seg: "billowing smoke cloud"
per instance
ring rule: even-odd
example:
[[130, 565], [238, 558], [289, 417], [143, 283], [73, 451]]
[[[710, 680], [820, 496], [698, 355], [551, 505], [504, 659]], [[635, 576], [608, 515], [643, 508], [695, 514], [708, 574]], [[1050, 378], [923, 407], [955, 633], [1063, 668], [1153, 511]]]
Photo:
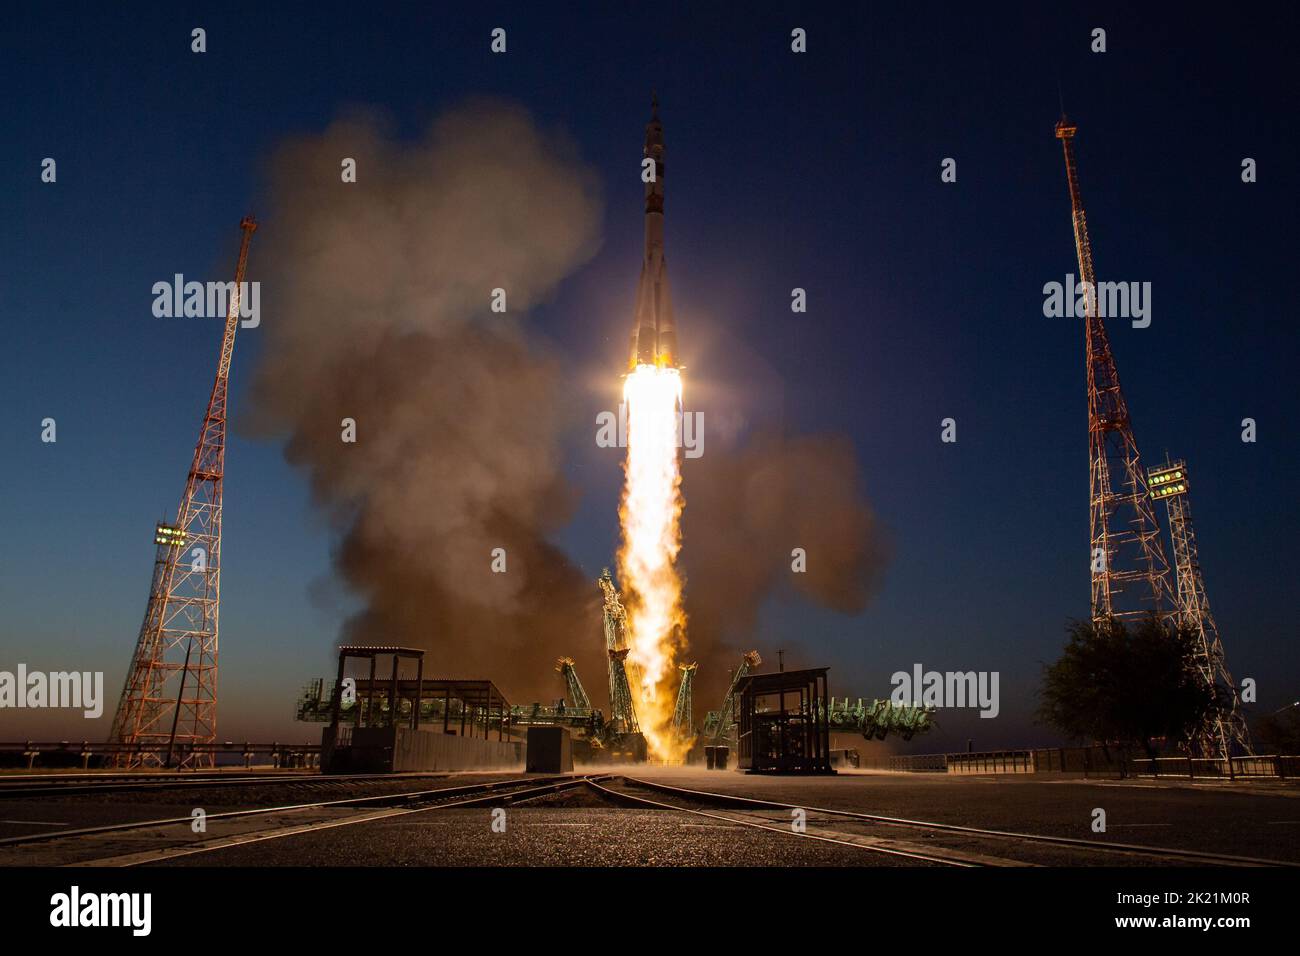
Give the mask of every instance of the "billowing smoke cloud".
[[[789, 436], [760, 431], [739, 448], [715, 444], [700, 457], [686, 462], [683, 480], [685, 494], [682, 559], [686, 580], [686, 606], [692, 654], [700, 661], [697, 685], [713, 709], [743, 650], [748, 650], [760, 607], [767, 596], [787, 587], [812, 602], [849, 615], [863, 610], [874, 592], [888, 557], [885, 538], [865, 497], [854, 449], [846, 438], [831, 435]], [[806, 571], [792, 573], [792, 551], [799, 547], [806, 553]]]
[[[516, 700], [557, 697], [553, 661], [560, 652], [577, 657], [584, 674], [602, 674], [596, 588], [545, 539], [568, 521], [574, 496], [561, 475], [560, 371], [554, 357], [510, 317], [527, 312], [598, 248], [601, 205], [597, 180], [565, 140], [540, 130], [524, 111], [504, 104], [479, 102], [447, 114], [416, 144], [398, 144], [374, 117], [357, 116], [282, 146], [270, 163], [272, 213], [259, 240], [266, 339], [246, 425], [259, 436], [286, 439], [286, 457], [308, 473], [315, 497], [342, 529], [335, 565], [365, 606], [346, 626], [344, 640], [425, 647], [427, 675], [493, 678]], [[493, 289], [505, 290], [508, 315], [490, 311]], [[344, 159], [356, 160], [356, 183], [340, 182]], [[505, 549], [506, 573], [492, 573], [493, 549]], [[342, 441], [343, 419], [355, 420], [355, 443]]]
[[[336, 569], [364, 606], [345, 626], [342, 640], [423, 647], [430, 676], [491, 677], [515, 701], [550, 700], [561, 692], [552, 665], [559, 654], [574, 656], [596, 704], [606, 705], [598, 590], [547, 538], [569, 522], [577, 493], [562, 478], [561, 432], [579, 415], [564, 404], [573, 382], [538, 337], [515, 321], [595, 254], [602, 207], [596, 177], [564, 139], [540, 130], [525, 112], [505, 104], [478, 102], [445, 116], [417, 143], [398, 143], [376, 117], [359, 115], [282, 146], [269, 164], [271, 210], [255, 243], [254, 265], [264, 290], [261, 358], [242, 425], [258, 437], [284, 440], [286, 457], [309, 476], [315, 499], [339, 527]], [[841, 438], [759, 435], [738, 451], [713, 441], [703, 457], [685, 462], [684, 564], [691, 653], [700, 659], [696, 720], [717, 704], [721, 684], [750, 639], [762, 600], [781, 586], [847, 614], [865, 606], [884, 558], [850, 444]], [[799, 546], [809, 554], [806, 574], [790, 573], [790, 551]], [[508, 314], [490, 312], [492, 289], [506, 292]], [[357, 182], [341, 183], [342, 160], [356, 160]], [[491, 573], [492, 551], [504, 548], [507, 573]], [[344, 418], [355, 421], [356, 443], [341, 441]]]

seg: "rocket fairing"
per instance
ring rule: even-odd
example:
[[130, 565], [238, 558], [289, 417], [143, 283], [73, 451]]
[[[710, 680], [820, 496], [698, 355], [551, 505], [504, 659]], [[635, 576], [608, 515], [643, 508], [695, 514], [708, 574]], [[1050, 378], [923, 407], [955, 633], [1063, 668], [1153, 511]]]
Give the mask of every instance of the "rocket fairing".
[[656, 97], [652, 101], [652, 115], [646, 129], [643, 157], [653, 159], [654, 179], [644, 183], [645, 207], [645, 246], [643, 264], [637, 291], [628, 370], [635, 370], [638, 365], [672, 368], [678, 368], [678, 358], [670, 290], [664, 253], [663, 228], [663, 208], [664, 152], [662, 127], [658, 114], [658, 101]]

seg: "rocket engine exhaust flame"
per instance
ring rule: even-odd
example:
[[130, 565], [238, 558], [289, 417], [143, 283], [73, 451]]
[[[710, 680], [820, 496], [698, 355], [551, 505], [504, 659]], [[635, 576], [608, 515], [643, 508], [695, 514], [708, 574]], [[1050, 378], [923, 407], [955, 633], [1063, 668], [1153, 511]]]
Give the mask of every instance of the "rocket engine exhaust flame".
[[618, 558], [620, 581], [627, 597], [629, 661], [639, 679], [634, 690], [638, 718], [651, 757], [671, 762], [682, 761], [691, 741], [680, 739], [673, 729], [676, 693], [667, 683], [676, 672], [675, 657], [685, 644], [681, 579], [675, 563], [681, 546], [682, 499], [678, 431], [682, 401], [682, 380], [676, 357], [676, 341], [663, 241], [664, 195], [663, 131], [655, 98], [642, 154], [654, 173], [644, 180], [645, 216], [645, 253], [637, 292], [629, 364], [623, 392], [628, 424], [625, 484], [620, 510], [623, 541]]
[[679, 369], [642, 364], [627, 375], [624, 389], [628, 426], [624, 492], [620, 509], [623, 543], [618, 557], [619, 575], [628, 605], [629, 659], [641, 676], [634, 690], [641, 727], [651, 755], [670, 762], [681, 761], [690, 742], [678, 739], [672, 729], [675, 695], [668, 681], [676, 673], [675, 658], [684, 645], [685, 616], [682, 607], [682, 589], [676, 561], [681, 544], [680, 521], [684, 503], [681, 491], [680, 459], [677, 450], [677, 425], [682, 399], [682, 383]]

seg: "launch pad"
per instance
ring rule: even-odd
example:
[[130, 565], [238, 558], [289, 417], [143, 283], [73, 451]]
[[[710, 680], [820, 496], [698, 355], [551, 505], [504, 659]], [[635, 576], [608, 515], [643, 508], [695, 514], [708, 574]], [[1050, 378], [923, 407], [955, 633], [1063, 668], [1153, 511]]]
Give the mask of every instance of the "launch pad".
[[[562, 728], [567, 733], [573, 762], [581, 767], [648, 762], [654, 755], [641, 726], [631, 688], [637, 672], [628, 662], [626, 614], [608, 568], [600, 576], [609, 697], [609, 717], [593, 705], [570, 656], [555, 663], [566, 693], [552, 703], [511, 704], [491, 680], [424, 678], [424, 650], [392, 646], [347, 645], [339, 648], [339, 669], [333, 683], [317, 677], [305, 687], [297, 705], [297, 720], [323, 723], [321, 767], [326, 772], [385, 772], [403, 770], [448, 770], [520, 765], [526, 758], [525, 742], [531, 728]], [[693, 710], [694, 663], [682, 665], [672, 729], [685, 764], [725, 768], [730, 761], [721, 754], [736, 754], [739, 768], [758, 773], [833, 773], [829, 733], [851, 731], [870, 741], [894, 734], [907, 740], [934, 727], [934, 708], [898, 705], [889, 700], [838, 700], [828, 695], [828, 667], [756, 674], [763, 661], [756, 650], [743, 654], [719, 709], [708, 713], [697, 733]], [[369, 660], [368, 677], [347, 677], [349, 660]], [[401, 675], [402, 661], [415, 662], [415, 677]], [[388, 658], [388, 677], [376, 676], [379, 663]]]
[[[519, 744], [536, 728], [562, 728], [576, 765], [664, 762], [727, 766], [733, 752], [746, 770], [776, 773], [831, 773], [830, 731], [858, 731], [868, 740], [896, 733], [906, 740], [933, 727], [933, 710], [878, 700], [836, 703], [827, 693], [826, 668], [755, 676], [762, 659], [755, 650], [743, 654], [719, 709], [708, 712], [698, 732], [692, 707], [696, 663], [677, 659], [685, 626], [681, 580], [675, 565], [683, 505], [678, 458], [683, 442], [681, 366], [664, 243], [664, 136], [655, 98], [643, 145], [644, 253], [637, 289], [617, 445], [627, 447], [618, 574], [630, 598], [626, 605], [608, 567], [598, 576], [609, 711], [594, 708], [571, 657], [560, 657], [556, 666], [566, 694], [553, 702], [511, 706], [490, 682], [424, 681], [422, 652], [399, 648], [341, 647], [338, 677], [331, 688], [316, 679], [299, 700], [298, 720], [319, 721], [327, 710], [323, 766], [334, 768], [333, 748], [344, 748], [344, 715], [351, 716], [349, 754], [367, 748], [394, 755], [401, 749], [403, 724], [414, 734], [441, 721], [443, 736], [478, 737], [487, 742], [494, 730], [497, 744]], [[345, 659], [348, 654], [370, 658], [369, 678], [351, 681], [352, 700], [345, 699]], [[387, 692], [376, 694], [375, 656], [394, 655]], [[399, 679], [399, 659], [417, 658], [415, 681]], [[673, 709], [666, 706], [674, 667], [679, 677]]]

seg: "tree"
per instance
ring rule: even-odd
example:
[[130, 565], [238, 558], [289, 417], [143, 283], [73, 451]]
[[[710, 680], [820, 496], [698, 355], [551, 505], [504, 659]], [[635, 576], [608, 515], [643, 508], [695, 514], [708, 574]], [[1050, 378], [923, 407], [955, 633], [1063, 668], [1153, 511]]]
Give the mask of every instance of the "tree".
[[1259, 719], [1254, 728], [1253, 735], [1261, 753], [1286, 754], [1300, 754], [1300, 701]]
[[1194, 670], [1196, 638], [1194, 631], [1152, 615], [1130, 626], [1117, 619], [1070, 622], [1067, 628], [1070, 638], [1059, 661], [1045, 668], [1038, 719], [1056, 727], [1072, 739], [1094, 741], [1104, 746], [1138, 744], [1154, 758], [1156, 738], [1184, 743], [1221, 703], [1215, 690], [1202, 682]]

